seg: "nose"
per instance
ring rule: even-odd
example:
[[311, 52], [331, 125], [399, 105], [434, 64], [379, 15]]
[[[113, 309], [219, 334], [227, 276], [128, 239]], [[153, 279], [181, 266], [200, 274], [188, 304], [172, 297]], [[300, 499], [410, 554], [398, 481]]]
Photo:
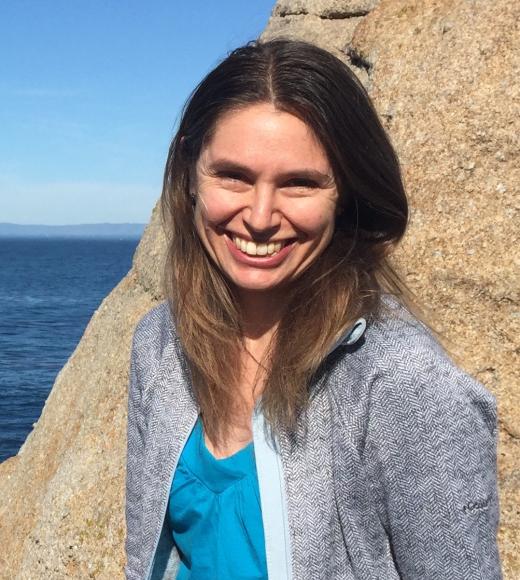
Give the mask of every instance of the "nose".
[[267, 185], [256, 185], [251, 193], [251, 197], [249, 202], [243, 213], [243, 220], [246, 227], [251, 235], [257, 238], [268, 238], [276, 232], [280, 226], [281, 220], [281, 215], [277, 206], [278, 202], [275, 188]]

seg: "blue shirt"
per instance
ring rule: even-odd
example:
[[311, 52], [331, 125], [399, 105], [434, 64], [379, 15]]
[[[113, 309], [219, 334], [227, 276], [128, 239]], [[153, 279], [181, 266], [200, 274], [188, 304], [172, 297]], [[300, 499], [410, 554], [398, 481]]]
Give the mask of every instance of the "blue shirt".
[[211, 578], [240, 580], [267, 579], [267, 570], [263, 527], [253, 442], [233, 455], [223, 459], [216, 459], [207, 448], [204, 441], [202, 423], [199, 417], [180, 457], [171, 487], [167, 513], [172, 534], [180, 556], [180, 563], [177, 580], [207, 580]]

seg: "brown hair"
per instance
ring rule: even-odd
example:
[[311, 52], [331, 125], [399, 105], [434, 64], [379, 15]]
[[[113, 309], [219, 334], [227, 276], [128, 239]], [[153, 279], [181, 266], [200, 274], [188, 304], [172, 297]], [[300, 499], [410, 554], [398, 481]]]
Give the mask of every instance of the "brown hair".
[[169, 300], [177, 331], [189, 364], [194, 393], [199, 404], [208, 436], [216, 443], [225, 440], [235, 407], [243, 340], [241, 315], [228, 280], [207, 255], [194, 226], [192, 200], [190, 196], [190, 175], [204, 145], [210, 137], [217, 121], [226, 112], [262, 102], [272, 103], [277, 109], [294, 114], [311, 127], [327, 153], [333, 170], [342, 209], [337, 218], [333, 238], [322, 254], [290, 287], [287, 305], [263, 364], [267, 369], [261, 405], [271, 429], [292, 429], [309, 400], [309, 388], [332, 344], [359, 317], [377, 316], [383, 305], [381, 297], [384, 292], [391, 293], [422, 319], [421, 310], [411, 292], [390, 262], [388, 256], [405, 233], [408, 219], [408, 205], [396, 154], [364, 87], [346, 65], [325, 50], [301, 41], [276, 40], [268, 42], [253, 42], [234, 51], [201, 81], [187, 102], [167, 158], [161, 202], [163, 221], [168, 238], [168, 254], [165, 273], [165, 293]]

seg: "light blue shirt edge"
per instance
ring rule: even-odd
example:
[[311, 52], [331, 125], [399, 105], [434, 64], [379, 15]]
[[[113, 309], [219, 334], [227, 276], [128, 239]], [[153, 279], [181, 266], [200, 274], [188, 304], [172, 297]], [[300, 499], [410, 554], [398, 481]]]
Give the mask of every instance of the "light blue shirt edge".
[[[283, 472], [280, 456], [275, 441], [268, 440], [268, 433], [266, 429], [264, 417], [258, 406], [253, 414], [253, 435], [258, 481], [260, 492], [262, 517], [264, 528], [265, 548], [268, 576], [270, 580], [292, 580], [290, 538]], [[281, 537], [285, 541], [280, 541]]]

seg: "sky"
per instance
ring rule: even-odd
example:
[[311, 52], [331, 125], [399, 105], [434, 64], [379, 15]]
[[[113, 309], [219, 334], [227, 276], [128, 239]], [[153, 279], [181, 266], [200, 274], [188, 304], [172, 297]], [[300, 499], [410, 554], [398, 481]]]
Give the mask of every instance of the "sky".
[[117, 223], [130, 222], [147, 223], [161, 190], [162, 175], [168, 149], [183, 104], [194, 87], [229, 51], [257, 37], [267, 24], [275, 0], [0, 0], [0, 222], [49, 225], [110, 222]]

